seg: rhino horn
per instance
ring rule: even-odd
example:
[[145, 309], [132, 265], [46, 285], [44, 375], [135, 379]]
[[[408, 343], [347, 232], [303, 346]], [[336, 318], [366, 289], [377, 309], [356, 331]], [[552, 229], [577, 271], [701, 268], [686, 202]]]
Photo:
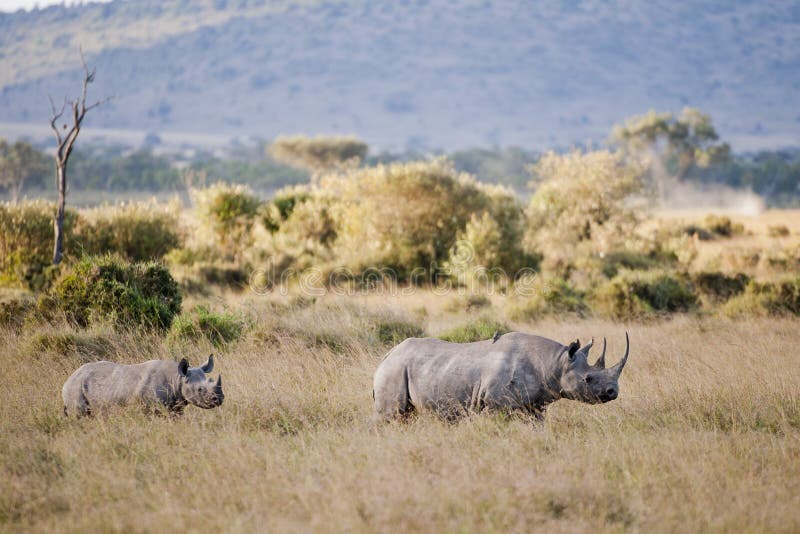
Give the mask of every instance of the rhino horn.
[[218, 377], [215, 387], [218, 392], [221, 391], [222, 388], [221, 373]]
[[601, 368], [601, 369], [605, 367], [605, 363], [606, 343], [606, 339], [604, 336], [603, 341], [603, 348], [602, 353], [598, 359], [595, 364], [596, 367]]
[[629, 339], [627, 331], [626, 334], [626, 350], [624, 355], [622, 359], [614, 366], [609, 370], [618, 377], [621, 373], [626, 363], [629, 353]]

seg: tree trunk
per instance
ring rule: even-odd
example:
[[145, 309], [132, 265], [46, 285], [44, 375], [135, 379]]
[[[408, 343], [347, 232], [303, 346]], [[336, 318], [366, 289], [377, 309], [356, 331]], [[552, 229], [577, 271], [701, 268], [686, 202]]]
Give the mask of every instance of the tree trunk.
[[63, 246], [63, 223], [65, 207], [66, 185], [66, 161], [57, 163], [57, 179], [58, 201], [57, 213], [54, 223], [54, 234], [55, 240], [53, 258], [53, 264], [57, 265], [61, 262]]
[[22, 193], [23, 188], [24, 184], [24, 178], [18, 181], [15, 186], [11, 188], [12, 197], [12, 201], [15, 205], [18, 201]]

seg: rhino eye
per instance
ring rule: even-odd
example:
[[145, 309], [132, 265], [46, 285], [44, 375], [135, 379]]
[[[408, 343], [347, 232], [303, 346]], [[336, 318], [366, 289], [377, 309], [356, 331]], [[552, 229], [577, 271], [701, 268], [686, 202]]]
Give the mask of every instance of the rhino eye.
[[585, 382], [588, 383], [592, 383], [594, 380], [594, 378], [590, 375], [585, 377]]

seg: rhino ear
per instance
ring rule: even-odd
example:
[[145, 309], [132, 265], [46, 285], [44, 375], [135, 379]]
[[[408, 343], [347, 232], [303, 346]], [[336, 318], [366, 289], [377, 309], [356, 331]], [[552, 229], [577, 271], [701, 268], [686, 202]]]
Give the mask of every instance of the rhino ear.
[[201, 367], [201, 369], [205, 374], [210, 373], [213, 369], [214, 365], [214, 361], [213, 354], [211, 354], [208, 359], [206, 363]]
[[577, 340], [571, 343], [570, 344], [568, 348], [568, 353], [570, 361], [574, 360], [575, 355], [580, 347], [580, 341], [576, 339]]
[[178, 370], [180, 375], [185, 377], [186, 376], [188, 372], [189, 366], [188, 360], [186, 358], [182, 358], [179, 363], [178, 366]]

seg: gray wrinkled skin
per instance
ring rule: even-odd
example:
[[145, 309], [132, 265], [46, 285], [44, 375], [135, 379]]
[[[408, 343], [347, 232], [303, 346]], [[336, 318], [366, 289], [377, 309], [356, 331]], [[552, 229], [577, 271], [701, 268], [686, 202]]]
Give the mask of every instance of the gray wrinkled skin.
[[627, 359], [629, 344], [621, 361], [612, 368], [605, 369], [605, 341], [602, 355], [593, 366], [588, 363], [590, 344], [579, 350], [579, 341], [567, 346], [542, 337], [515, 332], [502, 335], [498, 339], [460, 344], [429, 338], [410, 338], [397, 345], [386, 355], [375, 373], [373, 386], [374, 406], [379, 418], [386, 420], [401, 417], [418, 409], [431, 410], [446, 419], [453, 419], [471, 412], [479, 412], [486, 409], [524, 412], [542, 418], [547, 405], [559, 399], [564, 398], [590, 403], [601, 403], [613, 400], [619, 395], [618, 378]]
[[216, 382], [205, 376], [213, 370], [213, 355], [202, 367], [190, 368], [185, 358], [178, 362], [163, 360], [152, 360], [140, 364], [126, 365], [105, 361], [87, 363], [75, 371], [67, 380], [62, 389], [65, 414], [78, 417], [95, 414], [112, 407], [139, 404], [152, 409], [162, 409], [174, 414], [180, 414], [188, 403], [206, 409], [220, 406], [224, 399], [220, 374]]

